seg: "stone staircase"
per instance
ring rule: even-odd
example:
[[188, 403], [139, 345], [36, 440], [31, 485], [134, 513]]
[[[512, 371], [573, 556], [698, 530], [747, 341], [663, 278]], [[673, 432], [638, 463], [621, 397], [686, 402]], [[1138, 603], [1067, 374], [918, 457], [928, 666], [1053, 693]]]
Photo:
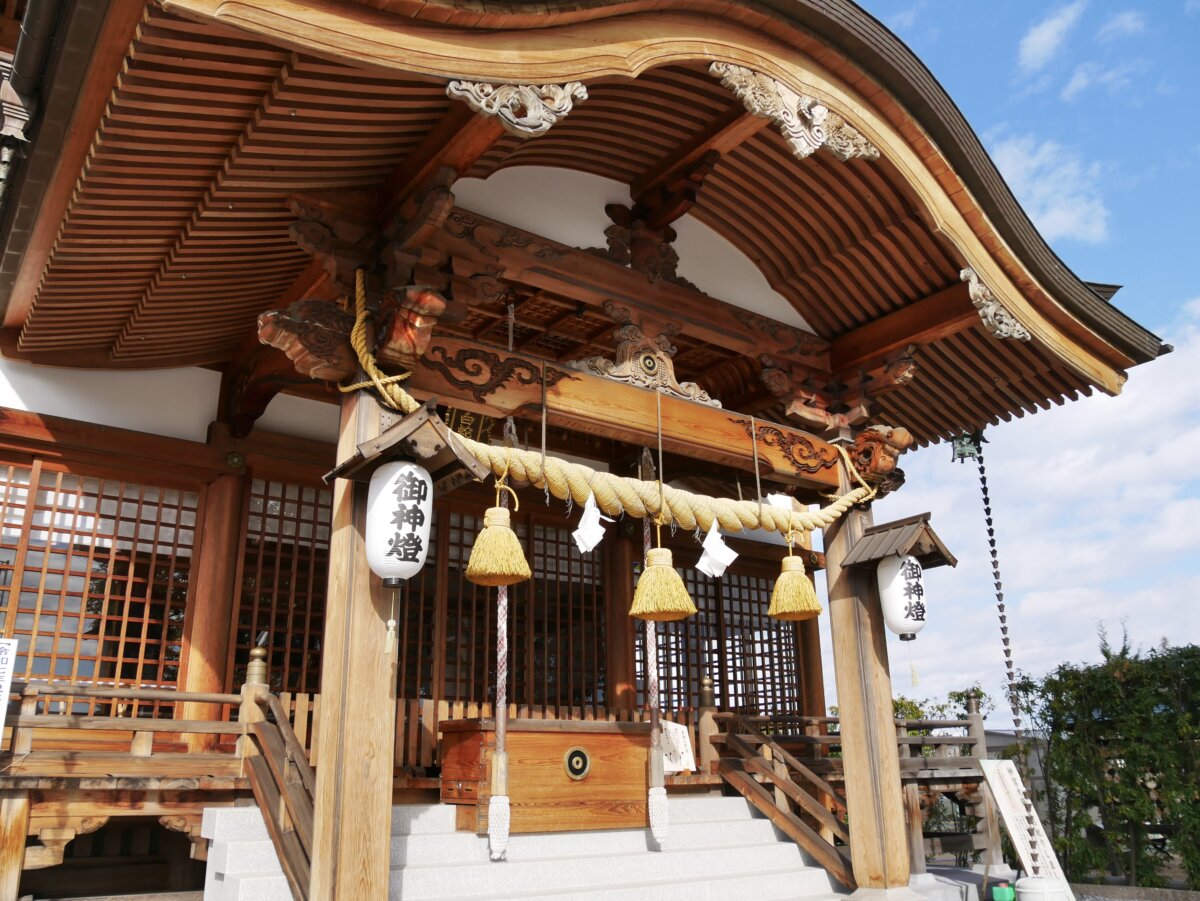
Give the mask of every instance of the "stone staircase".
[[[533, 899], [540, 901], [759, 901], [825, 901], [838, 897], [835, 883], [741, 798], [671, 797], [670, 837], [663, 851], [654, 851], [648, 829], [511, 836], [506, 863], [490, 863], [486, 838], [455, 830], [455, 808], [443, 805], [397, 806], [393, 814], [391, 898], [409, 901], [467, 901]], [[212, 840], [205, 901], [289, 901], [291, 897], [256, 807], [206, 810], [203, 834]]]

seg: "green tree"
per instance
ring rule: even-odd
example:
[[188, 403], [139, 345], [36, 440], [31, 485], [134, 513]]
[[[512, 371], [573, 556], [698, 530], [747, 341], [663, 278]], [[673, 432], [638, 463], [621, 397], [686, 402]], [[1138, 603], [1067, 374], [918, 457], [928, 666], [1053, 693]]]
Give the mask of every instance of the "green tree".
[[1173, 855], [1179, 858], [1192, 888], [1200, 887], [1200, 749], [1196, 730], [1200, 711], [1200, 646], [1162, 647], [1143, 654], [1131, 650], [1127, 638], [1116, 648], [1101, 635], [1102, 662], [1088, 666], [1063, 664], [1040, 680], [1021, 678], [1017, 694], [1036, 740], [1027, 744], [1026, 754], [1037, 756], [1047, 784], [1045, 798], [1051, 836], [1068, 878], [1083, 881], [1104, 868], [1133, 885], [1163, 885], [1162, 868]]

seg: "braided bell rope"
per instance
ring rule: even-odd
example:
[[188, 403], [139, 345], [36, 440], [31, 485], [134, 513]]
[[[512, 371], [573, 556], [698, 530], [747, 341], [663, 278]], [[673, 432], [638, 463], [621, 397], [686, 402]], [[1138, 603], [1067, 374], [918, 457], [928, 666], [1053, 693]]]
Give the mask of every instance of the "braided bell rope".
[[[871, 500], [876, 492], [862, 479], [844, 447], [836, 444], [848, 471], [860, 485], [818, 510], [791, 511], [747, 501], [701, 495], [651, 481], [644, 481], [599, 471], [584, 465], [512, 447], [492, 446], [454, 433], [453, 439], [495, 475], [550, 491], [556, 498], [584, 505], [592, 493], [598, 506], [607, 516], [629, 515], [636, 518], [661, 517], [663, 524], [675, 524], [684, 529], [707, 531], [715, 520], [727, 532], [761, 529], [782, 534], [826, 528], [857, 504]], [[372, 350], [363, 270], [358, 271], [356, 282], [356, 320], [350, 340], [368, 380], [339, 388], [346, 392], [374, 386], [384, 404], [407, 415], [423, 406], [398, 383], [410, 375], [388, 376], [378, 366]]]

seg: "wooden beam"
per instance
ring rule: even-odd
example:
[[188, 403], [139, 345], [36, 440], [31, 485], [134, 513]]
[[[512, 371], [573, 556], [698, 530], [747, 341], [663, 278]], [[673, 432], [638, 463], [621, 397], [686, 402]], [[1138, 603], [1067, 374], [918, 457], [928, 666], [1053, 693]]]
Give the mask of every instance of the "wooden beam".
[[453, 102], [445, 115], [389, 176], [383, 187], [383, 195], [386, 199], [381, 211], [380, 222], [387, 221], [399, 210], [402, 204], [425, 185], [431, 183], [439, 169], [447, 167], [453, 170], [455, 178], [460, 177], [474, 165], [496, 142], [505, 133], [498, 117], [478, 115], [463, 103]]
[[663, 229], [684, 215], [695, 203], [703, 182], [724, 154], [734, 149], [765, 126], [770, 120], [747, 112], [742, 104], [736, 103], [716, 118], [704, 129], [686, 141], [632, 182], [633, 217], [642, 220], [652, 229]]
[[16, 327], [23, 324], [32, 306], [39, 281], [48, 260], [115, 82], [146, 9], [146, 0], [112, 0], [95, 43], [95, 47], [62, 147], [16, 276], [3, 322], [4, 327]]
[[815, 335], [776, 320], [772, 320], [687, 287], [654, 278], [582, 250], [564, 245], [475, 213], [454, 208], [442, 228], [431, 240], [429, 246], [471, 263], [478, 272], [527, 285], [601, 309], [607, 301], [636, 310], [645, 324], [678, 325], [684, 334], [749, 357], [765, 352], [827, 371], [827, 342]]
[[979, 321], [978, 313], [971, 303], [967, 284], [959, 283], [936, 293], [838, 337], [830, 345], [829, 361], [832, 372], [837, 373], [873, 365], [911, 344], [920, 345], [934, 342], [970, 327]]
[[[460, 408], [496, 417], [513, 416], [540, 421], [544, 361], [463, 340], [436, 336], [405, 386], [419, 399], [438, 398]], [[552, 425], [643, 446], [657, 443], [658, 425], [654, 392], [590, 374], [555, 366], [546, 366], [546, 401]], [[662, 394], [662, 440], [665, 451], [753, 472], [755, 451], [750, 416]], [[757, 451], [762, 477], [773, 482], [828, 491], [837, 485], [837, 451], [825, 441], [798, 429], [759, 420]], [[380, 366], [393, 372], [402, 370], [380, 352]]]

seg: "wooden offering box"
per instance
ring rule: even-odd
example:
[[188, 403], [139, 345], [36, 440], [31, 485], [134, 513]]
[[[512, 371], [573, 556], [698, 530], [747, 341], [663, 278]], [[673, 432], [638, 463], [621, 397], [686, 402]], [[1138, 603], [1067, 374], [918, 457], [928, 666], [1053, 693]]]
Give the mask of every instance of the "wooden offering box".
[[[619, 722], [515, 719], [508, 722], [507, 739], [511, 832], [522, 833], [647, 827], [648, 823], [647, 800], [647, 768], [649, 753], [649, 724]], [[486, 835], [489, 798], [492, 794], [492, 757], [495, 747], [495, 722], [491, 717], [441, 722], [442, 750], [441, 801], [459, 805], [457, 828]]]

